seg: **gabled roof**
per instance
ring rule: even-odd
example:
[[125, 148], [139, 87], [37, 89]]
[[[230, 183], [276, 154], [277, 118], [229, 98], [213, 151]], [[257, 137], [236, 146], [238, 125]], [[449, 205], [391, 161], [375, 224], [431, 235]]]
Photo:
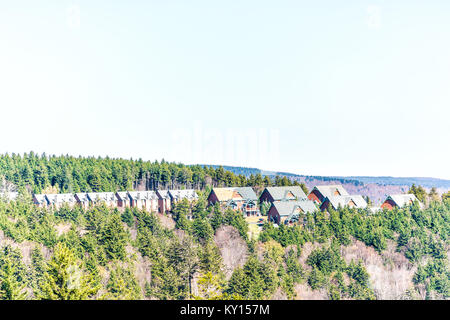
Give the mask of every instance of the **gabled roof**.
[[[266, 187], [265, 190], [267, 190], [274, 200], [275, 201], [286, 199], [287, 200], [295, 200], [306, 199], [307, 197], [303, 190], [302, 190], [300, 186], [286, 186], [282, 187]], [[291, 196], [286, 196], [290, 193], [292, 193], [293, 197]]]
[[311, 192], [315, 191], [313, 190], [318, 190], [324, 197], [328, 197], [335, 196], [335, 192], [337, 191], [341, 196], [345, 196], [349, 195], [347, 191], [344, 189], [342, 185], [321, 185], [319, 186], [315, 186]]
[[87, 202], [89, 201], [87, 193], [75, 193], [76, 199], [77, 197], [79, 201], [82, 202]]
[[181, 199], [186, 198], [190, 200], [197, 199], [198, 197], [198, 196], [194, 189], [185, 189], [183, 190], [168, 190], [170, 196], [176, 199]]
[[66, 193], [62, 194], [46, 194], [45, 196], [50, 204], [63, 203], [72, 203], [76, 202], [76, 200], [73, 194], [69, 193]]
[[135, 191], [129, 191], [128, 194], [129, 198], [133, 200], [147, 200], [147, 194], [145, 192]]
[[155, 192], [153, 191], [129, 191], [128, 193], [130, 198], [133, 200], [153, 200], [157, 199], [157, 196]]
[[114, 192], [90, 192], [92, 193], [87, 193], [87, 197], [89, 201], [93, 202], [100, 201], [104, 201], [106, 202], [111, 201], [115, 201], [116, 199]]
[[168, 190], [157, 190], [156, 192], [159, 198], [166, 199], [170, 199], [169, 192]]
[[280, 216], [289, 216], [294, 213], [296, 213], [296, 208], [300, 208], [302, 212], [306, 213], [309, 212], [313, 212], [317, 210], [317, 208], [315, 205], [313, 201], [306, 199], [302, 199], [298, 201], [276, 201], [271, 204], [273, 205], [276, 209]]
[[36, 201], [40, 204], [45, 203], [47, 203], [47, 199], [45, 195], [46, 194], [34, 194], [33, 196]]
[[344, 207], [348, 205], [352, 202], [355, 204], [354, 208], [365, 208], [367, 207], [367, 203], [361, 195], [346, 195], [342, 196], [330, 196], [325, 198], [324, 202], [328, 199], [333, 207], [334, 209], [338, 209], [339, 206]]
[[242, 200], [246, 201], [251, 200], [255, 201], [258, 199], [256, 194], [252, 188], [250, 187], [229, 187], [227, 188], [213, 188], [213, 192], [215, 193], [217, 197], [220, 202], [232, 200]]
[[[413, 202], [417, 200], [418, 201], [414, 194], [395, 194], [393, 195], [389, 195], [386, 200], [391, 199], [397, 206], [401, 208], [408, 205]], [[422, 204], [419, 202], [420, 207], [422, 207]]]
[[128, 193], [127, 191], [124, 191], [120, 192], [116, 192], [116, 194], [115, 194], [118, 200], [120, 200], [124, 201], [129, 200]]
[[232, 200], [233, 198], [233, 188], [213, 188], [212, 192], [216, 195], [219, 201], [225, 201]]
[[155, 191], [147, 191], [149, 195], [150, 198], [156, 200], [158, 199], [158, 197]]

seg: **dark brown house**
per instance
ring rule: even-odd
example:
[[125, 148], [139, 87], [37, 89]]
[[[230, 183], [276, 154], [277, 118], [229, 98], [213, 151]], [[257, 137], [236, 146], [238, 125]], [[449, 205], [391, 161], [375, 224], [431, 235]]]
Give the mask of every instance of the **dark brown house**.
[[168, 190], [157, 190], [156, 193], [158, 197], [158, 212], [162, 214], [169, 212], [172, 210], [171, 202], [171, 198]]
[[115, 194], [117, 203], [117, 207], [122, 208], [123, 208], [131, 207], [130, 199], [127, 191], [122, 191], [124, 192], [116, 192]]

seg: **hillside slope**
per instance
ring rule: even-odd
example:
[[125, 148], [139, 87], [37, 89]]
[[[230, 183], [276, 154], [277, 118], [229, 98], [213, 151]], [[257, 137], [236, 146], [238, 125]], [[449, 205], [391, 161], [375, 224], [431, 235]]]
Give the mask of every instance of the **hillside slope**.
[[[188, 220], [189, 204], [185, 201], [175, 205], [172, 217], [129, 208], [121, 211], [98, 205], [86, 210], [79, 208], [44, 209], [35, 207], [28, 196], [9, 202], [0, 201], [0, 284], [15, 289], [8, 291], [0, 291], [0, 299], [188, 299], [192, 298], [257, 299], [450, 299], [450, 272], [449, 268], [450, 242], [450, 199], [432, 203], [423, 211], [415, 204], [408, 208], [370, 214], [366, 211], [346, 208], [337, 211], [308, 213], [300, 224], [291, 226], [265, 224], [257, 240], [248, 239], [248, 225], [242, 215], [231, 210], [221, 210], [216, 207], [205, 207], [205, 192], [193, 209], [194, 220]], [[73, 277], [83, 279], [81, 288], [71, 286]]]

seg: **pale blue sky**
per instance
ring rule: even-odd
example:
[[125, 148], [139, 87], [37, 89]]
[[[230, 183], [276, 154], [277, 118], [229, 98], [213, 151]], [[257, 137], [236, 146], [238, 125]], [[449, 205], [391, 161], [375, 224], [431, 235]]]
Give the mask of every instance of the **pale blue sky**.
[[315, 175], [364, 175], [427, 176], [450, 179], [450, 40], [450, 1], [245, 1], [55, 1], [15, 1], [0, 2], [0, 152], [44, 152], [48, 154], [97, 155], [151, 160], [162, 159], [186, 163], [204, 163], [245, 166]]

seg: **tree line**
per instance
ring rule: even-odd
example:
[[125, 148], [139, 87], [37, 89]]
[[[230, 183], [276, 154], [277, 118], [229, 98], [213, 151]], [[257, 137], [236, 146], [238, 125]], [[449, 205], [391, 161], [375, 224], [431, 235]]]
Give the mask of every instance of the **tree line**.
[[164, 189], [194, 188], [198, 190], [204, 190], [206, 186], [220, 187], [233, 186], [255, 186], [259, 187], [299, 185], [307, 191], [305, 185], [281, 176], [271, 177], [259, 174], [251, 174], [247, 177], [241, 174], [236, 175], [220, 166], [216, 168], [198, 165], [186, 165], [162, 160], [153, 162], [149, 161], [103, 157], [76, 157], [68, 155], [47, 155], [43, 153], [39, 155], [33, 152], [22, 154], [0, 154], [0, 189], [17, 189], [24, 188], [33, 193], [58, 192], [62, 193], [91, 192], [113, 192], [123, 190], [134, 190], [138, 188], [142, 188], [147, 190]]

